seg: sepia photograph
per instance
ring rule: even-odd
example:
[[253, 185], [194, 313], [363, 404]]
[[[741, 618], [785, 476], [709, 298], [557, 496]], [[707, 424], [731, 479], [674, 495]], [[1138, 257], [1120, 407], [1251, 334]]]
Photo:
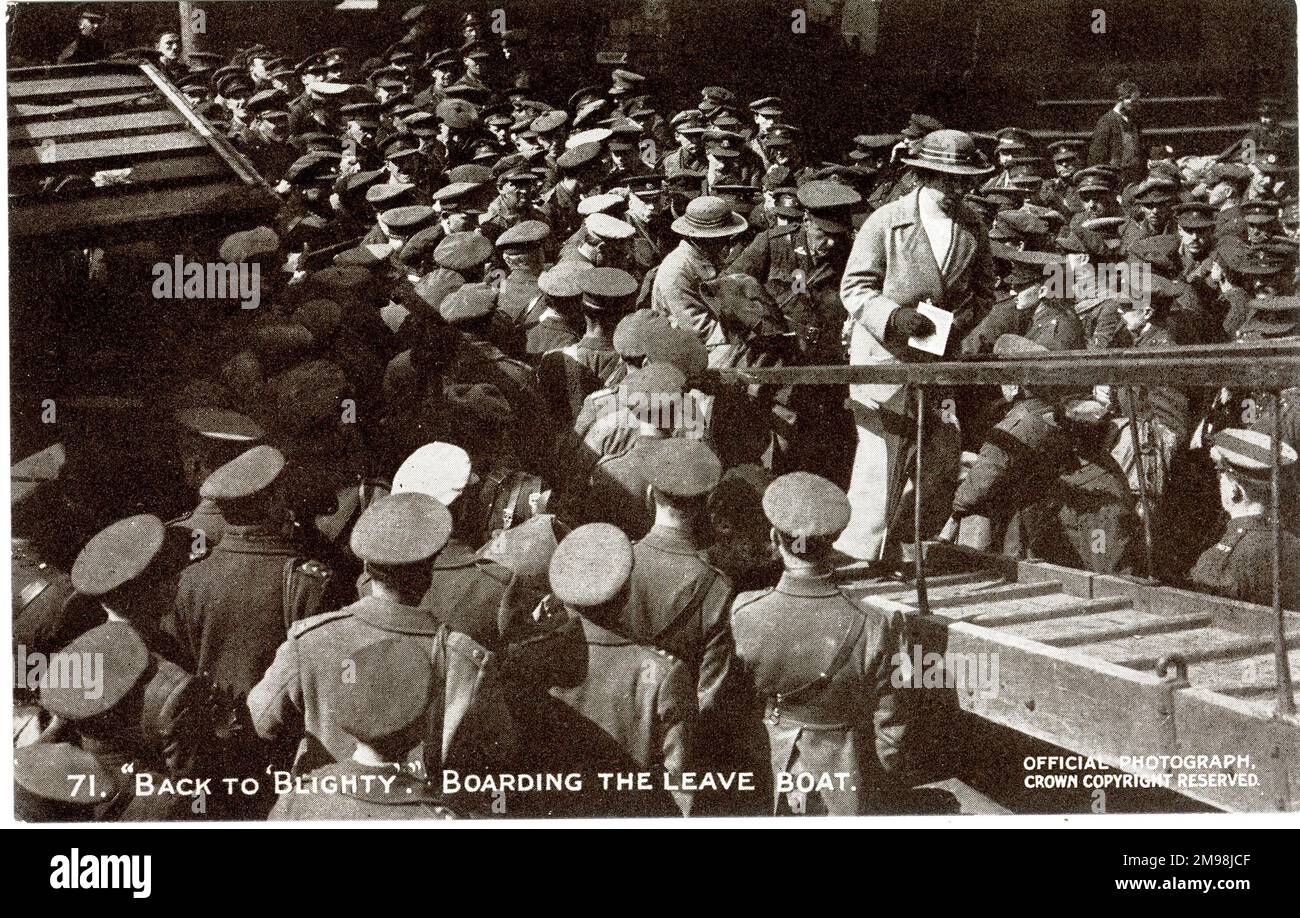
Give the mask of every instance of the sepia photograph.
[[[117, 884], [148, 896], [148, 871], [88, 854], [105, 826], [479, 824], [844, 826], [1145, 825], [1300, 824], [1300, 211], [1295, 0], [667, 0], [195, 2], [6, 2], [8, 423], [10, 453], [12, 800], [3, 822], [85, 826], [47, 869], [54, 891]], [[1175, 866], [1189, 891], [1250, 855], [1208, 844], [1197, 857], [1134, 845], [1097, 882]]]

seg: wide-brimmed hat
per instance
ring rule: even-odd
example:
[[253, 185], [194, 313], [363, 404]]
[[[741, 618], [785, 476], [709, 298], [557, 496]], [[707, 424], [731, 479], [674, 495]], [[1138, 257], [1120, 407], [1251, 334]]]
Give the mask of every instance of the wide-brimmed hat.
[[986, 175], [994, 170], [977, 148], [973, 137], [965, 132], [949, 129], [942, 129], [927, 134], [922, 141], [918, 155], [911, 157], [903, 157], [902, 162], [913, 167], [960, 175]]
[[748, 224], [745, 219], [734, 212], [730, 203], [719, 197], [706, 195], [696, 198], [689, 203], [683, 216], [675, 220], [672, 225], [672, 230], [678, 234], [690, 238], [715, 238], [735, 235], [747, 229]]

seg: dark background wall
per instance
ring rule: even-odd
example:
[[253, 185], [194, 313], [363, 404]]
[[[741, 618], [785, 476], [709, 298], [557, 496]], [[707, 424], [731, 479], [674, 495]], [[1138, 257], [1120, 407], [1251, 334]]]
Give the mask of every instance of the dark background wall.
[[[952, 124], [979, 130], [1017, 123], [1033, 129], [1088, 130], [1101, 109], [1040, 107], [1039, 99], [1109, 97], [1120, 78], [1135, 78], [1155, 95], [1225, 95], [1226, 105], [1161, 106], [1151, 114], [1162, 125], [1232, 123], [1248, 119], [1255, 96], [1268, 91], [1294, 99], [1296, 80], [1296, 4], [1289, 0], [713, 0], [568, 0], [427, 3], [446, 25], [449, 46], [458, 13], [504, 8], [508, 27], [529, 27], [545, 78], [538, 95], [557, 103], [579, 84], [605, 79], [611, 67], [595, 61], [598, 50], [627, 50], [631, 66], [653, 77], [661, 108], [674, 109], [698, 101], [698, 87], [714, 83], [731, 86], [744, 98], [779, 92], [792, 106], [793, 117], [816, 139], [835, 145], [863, 130], [896, 130], [912, 110], [926, 110]], [[337, 12], [333, 3], [283, 0], [276, 2], [206, 2], [209, 49], [225, 53], [260, 40], [296, 57], [336, 44], [354, 49], [358, 60], [384, 49], [404, 31], [398, 19], [410, 2], [381, 0], [378, 12]], [[18, 3], [9, 24], [9, 64], [50, 62], [71, 37], [77, 6], [63, 3]], [[119, 48], [149, 44], [159, 31], [176, 25], [178, 4], [166, 2], [104, 3], [111, 16], [105, 30]], [[865, 10], [876, 26], [862, 54], [863, 36], [847, 39], [842, 33], [861, 29]], [[790, 13], [797, 6], [807, 11], [807, 32], [792, 31]], [[1106, 10], [1106, 32], [1094, 34], [1092, 9]]]
[[[1266, 91], [1294, 97], [1296, 82], [1296, 6], [1293, 0], [956, 0], [534, 0], [529, 3], [439, 3], [427, 5], [449, 26], [463, 10], [505, 9], [508, 27], [527, 26], [554, 89], [549, 99], [611, 69], [595, 64], [595, 53], [609, 48], [628, 52], [631, 66], [653, 76], [664, 108], [694, 103], [698, 87], [717, 83], [735, 88], [744, 99], [776, 91], [801, 107], [803, 125], [836, 136], [874, 129], [892, 129], [916, 107], [975, 130], [1013, 124], [1074, 129], [1090, 126], [1097, 112], [1074, 112], [1087, 124], [1062, 124], [1063, 109], [1040, 109], [1037, 99], [1110, 95], [1120, 78], [1136, 78], [1154, 95], [1227, 95], [1238, 113], [1248, 113], [1252, 97]], [[337, 44], [355, 49], [359, 60], [388, 46], [403, 30], [397, 18], [409, 2], [381, 0], [379, 12], [334, 12], [334, 4], [303, 0], [282, 0], [277, 3], [208, 2], [208, 48], [222, 53], [260, 41], [296, 56]], [[9, 65], [52, 61], [74, 31], [75, 4], [18, 3], [9, 24]], [[118, 48], [142, 46], [177, 22], [177, 3], [109, 3], [106, 31]], [[841, 34], [860, 27], [865, 8], [875, 19], [874, 53], [862, 53]], [[806, 9], [807, 33], [793, 33], [790, 9]], [[1092, 9], [1106, 10], [1106, 33], [1092, 33]], [[1199, 112], [1213, 119], [1230, 114]]]

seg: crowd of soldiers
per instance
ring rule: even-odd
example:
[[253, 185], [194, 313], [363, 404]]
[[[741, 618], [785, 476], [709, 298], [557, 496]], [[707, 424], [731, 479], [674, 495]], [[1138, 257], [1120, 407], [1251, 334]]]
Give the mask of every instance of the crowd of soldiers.
[[[409, 818], [899, 811], [924, 767], [908, 758], [911, 706], [890, 662], [907, 647], [906, 625], [849, 600], [835, 571], [858, 559], [857, 576], [903, 577], [917, 535], [1108, 573], [1145, 573], [1140, 534], [1146, 514], [1162, 579], [1240, 599], [1271, 603], [1268, 498], [1274, 412], [1283, 416], [1282, 462], [1294, 473], [1300, 393], [967, 386], [931, 398], [933, 469], [909, 481], [914, 409], [837, 385], [724, 385], [715, 370], [846, 364], [864, 335], [883, 361], [927, 359], [909, 344], [938, 332], [919, 303], [930, 280], [950, 298], [946, 359], [1067, 350], [1160, 348], [1300, 335], [1294, 154], [1269, 102], [1248, 139], [1219, 156], [1178, 159], [1164, 146], [1141, 159], [1137, 88], [1125, 83], [1092, 142], [1039, 143], [1027, 130], [961, 133], [920, 112], [897, 134], [859, 135], [842, 157], [813, 156], [780, 97], [743, 101], [719, 85], [676, 114], [657, 107], [654, 79], [625, 68], [559, 99], [530, 66], [525, 32], [492, 33], [472, 14], [451, 37], [416, 7], [384, 56], [360, 62], [338, 47], [295, 61], [265, 46], [182, 58], [170, 32], [150, 55], [196, 109], [258, 168], [281, 202], [273, 224], [233, 232], [192, 257], [259, 269], [260, 307], [210, 301], [168, 311], [185, 378], [166, 408], [193, 510], [169, 523], [143, 509], [83, 538], [66, 574], [15, 542], [15, 635], [21, 673], [40, 655], [104, 661], [101, 692], [47, 678], [20, 690], [19, 814], [28, 819]], [[937, 188], [952, 244], [913, 250], [909, 228], [936, 227], [926, 190]], [[653, 771], [652, 789], [604, 787], [597, 774]], [[915, 531], [904, 495], [919, 486], [931, 519]], [[203, 778], [252, 779], [256, 792], [230, 793]], [[1288, 532], [1283, 563], [1300, 570], [1300, 542]], [[278, 796], [266, 777], [279, 768], [297, 782]], [[699, 779], [745, 772], [754, 789]], [[582, 789], [544, 778], [578, 774]]]

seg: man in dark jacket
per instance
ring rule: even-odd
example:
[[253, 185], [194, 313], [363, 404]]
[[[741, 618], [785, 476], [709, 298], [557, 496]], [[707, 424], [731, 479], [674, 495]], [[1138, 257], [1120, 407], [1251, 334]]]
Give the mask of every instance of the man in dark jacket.
[[1095, 127], [1088, 155], [1088, 165], [1110, 165], [1120, 169], [1126, 182], [1140, 181], [1145, 171], [1140, 124], [1134, 119], [1141, 91], [1137, 84], [1130, 81], [1122, 81], [1116, 89], [1118, 100], [1115, 106], [1100, 117]]

